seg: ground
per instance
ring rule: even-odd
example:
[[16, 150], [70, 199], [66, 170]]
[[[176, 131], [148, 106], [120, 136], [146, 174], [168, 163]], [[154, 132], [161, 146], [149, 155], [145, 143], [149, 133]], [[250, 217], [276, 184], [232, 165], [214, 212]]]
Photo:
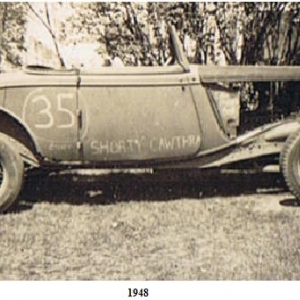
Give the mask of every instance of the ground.
[[51, 176], [46, 178], [38, 176], [27, 180], [20, 201], [19, 210], [0, 216], [1, 225], [0, 230], [0, 279], [21, 280], [87, 279], [100, 280], [265, 280], [300, 280], [300, 242], [299, 238], [300, 224], [300, 208], [291, 194], [287, 192], [280, 176], [236, 175], [205, 176], [186, 180], [185, 175], [180, 175], [173, 181], [166, 175], [108, 175], [99, 177], [70, 175]]

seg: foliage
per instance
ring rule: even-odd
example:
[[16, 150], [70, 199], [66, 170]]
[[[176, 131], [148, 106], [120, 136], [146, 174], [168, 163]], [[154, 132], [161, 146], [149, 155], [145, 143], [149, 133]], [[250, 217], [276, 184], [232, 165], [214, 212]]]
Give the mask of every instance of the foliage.
[[[270, 3], [252, 3], [246, 2], [231, 6], [221, 3], [217, 5], [216, 19], [218, 28], [220, 31], [221, 48], [225, 52], [228, 63], [233, 64], [251, 65], [256, 64], [276, 65], [285, 64], [296, 64], [298, 59], [299, 46], [299, 21], [300, 5], [297, 3], [284, 3], [280, 2]], [[243, 39], [241, 46], [241, 56], [238, 60], [235, 38], [237, 34], [241, 35]]]
[[300, 3], [233, 3], [161, 2], [136, 3], [132, 2], [101, 2], [69, 3], [74, 12], [69, 19], [54, 25], [48, 12], [48, 4], [45, 2], [45, 15], [40, 14], [28, 3], [11, 3], [5, 2], [0, 4], [0, 16], [2, 21], [0, 25], [1, 37], [1, 50], [14, 64], [21, 64], [20, 51], [24, 51], [24, 38], [27, 9], [31, 10], [41, 21], [41, 25], [47, 29], [54, 40], [57, 55], [61, 56], [59, 45], [73, 42], [90, 41], [98, 42], [100, 50], [110, 55], [116, 52], [122, 55], [127, 64], [164, 64], [169, 55], [169, 42], [167, 38], [166, 25], [170, 23], [175, 25], [184, 43], [186, 37], [195, 42], [195, 48], [190, 59], [195, 62], [207, 64], [209, 56], [214, 63], [216, 52], [220, 50], [224, 53], [227, 64], [298, 64], [299, 59], [300, 35]]
[[190, 41], [194, 41], [196, 46], [190, 58], [193, 62], [204, 63], [217, 61], [215, 55], [219, 50], [224, 53], [227, 64], [295, 64], [298, 60], [299, 40], [300, 31], [299, 20], [300, 5], [296, 3], [211, 3], [183, 2], [171, 3], [167, 2], [161, 3], [157, 2], [139, 3], [126, 2], [108, 3], [72, 3], [76, 17], [72, 16], [68, 22], [64, 23], [64, 29], [61, 36], [63, 40], [72, 32], [80, 37], [89, 38], [100, 43], [103, 49], [107, 50], [108, 54], [117, 51], [124, 56], [125, 61], [129, 64], [140, 62], [144, 64], [149, 63], [149, 58], [151, 64], [163, 64], [168, 56], [169, 46], [166, 33], [166, 25], [170, 23], [175, 25], [184, 43], [186, 37]]
[[[280, 2], [262, 3], [250, 3], [246, 2], [241, 4], [232, 5], [221, 3], [217, 5], [216, 20], [220, 35], [221, 49], [225, 52], [226, 59], [229, 64], [251, 65], [299, 65], [300, 43], [300, 7], [299, 3], [284, 3]], [[300, 91], [298, 86], [293, 83], [256, 83], [242, 86], [245, 97], [242, 98], [242, 105], [245, 109], [245, 113], [242, 119], [243, 120], [254, 126], [276, 119], [278, 117], [287, 116], [293, 111], [299, 110], [300, 98]], [[239, 49], [235, 39], [238, 33], [242, 38]]]
[[199, 19], [196, 11], [192, 8], [198, 5], [194, 3], [143, 3], [119, 2], [117, 3], [95, 3], [73, 4], [77, 18], [72, 18], [71, 24], [65, 24], [62, 37], [63, 40], [70, 31], [70, 27], [81, 37], [91, 36], [94, 41], [99, 42], [101, 50], [107, 53], [110, 57], [116, 54], [122, 58], [126, 65], [164, 65], [170, 56], [170, 46], [167, 33], [167, 23], [174, 23], [179, 32], [183, 33], [187, 28], [186, 24], [189, 19], [191, 13], [195, 16], [192, 20], [194, 27], [191, 27], [193, 34], [197, 34]]
[[[24, 49], [25, 24], [28, 10], [34, 13], [48, 31], [53, 41], [56, 55], [59, 59], [61, 67], [66, 66], [61, 48], [70, 45], [92, 42], [98, 44], [98, 50], [107, 65], [114, 56], [119, 56], [123, 61], [125, 65], [166, 65], [172, 57], [167, 31], [167, 24], [174, 24], [183, 43], [187, 56], [191, 62], [203, 64], [256, 65], [300, 65], [300, 4], [296, 2], [289, 3], [277, 2], [242, 2], [238, 3], [222, 2], [145, 2], [141, 3], [133, 2], [77, 2], [64, 4], [56, 3], [56, 11], [52, 9], [54, 13], [67, 7], [71, 9], [70, 17], [59, 22], [52, 20], [55, 16], [49, 13], [49, 4], [45, 3], [43, 15], [27, 3], [6, 3], [0, 3], [0, 32], [1, 58], [6, 60], [19, 67], [22, 63], [21, 54]], [[255, 109], [270, 112], [269, 118], [274, 118], [275, 114], [284, 115], [299, 108], [299, 88], [294, 84], [262, 84], [248, 85], [244, 88], [246, 96], [241, 100], [245, 111]], [[253, 100], [259, 101], [259, 105], [253, 104]]]
[[24, 38], [26, 18], [25, 16], [26, 10], [24, 3], [10, 2], [1, 2], [0, 5], [0, 58], [1, 65], [5, 61], [9, 62], [12, 66], [22, 66], [22, 52], [25, 50], [24, 45]]

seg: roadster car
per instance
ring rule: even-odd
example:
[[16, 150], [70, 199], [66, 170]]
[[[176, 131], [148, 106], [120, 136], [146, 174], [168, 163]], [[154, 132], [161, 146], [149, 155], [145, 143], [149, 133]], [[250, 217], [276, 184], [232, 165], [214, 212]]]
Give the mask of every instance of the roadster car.
[[174, 27], [170, 27], [170, 38], [176, 64], [159, 67], [132, 67], [114, 68], [106, 67], [96, 70], [59, 70], [36, 68], [27, 68], [13, 72], [1, 73], [0, 81], [0, 211], [6, 211], [17, 201], [26, 171], [29, 167], [42, 169], [85, 168], [128, 168], [133, 169], [150, 168], [154, 170], [170, 169], [199, 170], [237, 166], [242, 162], [244, 167], [255, 161], [256, 168], [263, 172], [269, 165], [278, 164], [291, 192], [300, 200], [300, 121], [296, 118], [283, 120], [262, 126], [239, 136], [240, 114], [239, 92], [231, 87], [233, 83], [263, 81], [300, 81], [300, 67], [274, 67], [248, 66], [209, 67], [189, 63], [186, 57]]

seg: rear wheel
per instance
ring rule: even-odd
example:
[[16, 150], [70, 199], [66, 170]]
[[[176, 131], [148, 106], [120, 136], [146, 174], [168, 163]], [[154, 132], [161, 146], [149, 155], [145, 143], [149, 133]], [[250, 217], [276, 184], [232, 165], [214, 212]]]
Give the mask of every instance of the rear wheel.
[[295, 195], [298, 200], [300, 200], [300, 132], [297, 131], [289, 136], [281, 152], [280, 159], [280, 165], [282, 173], [287, 184], [291, 192]]
[[24, 165], [22, 160], [17, 150], [13, 146], [8, 136], [0, 134], [0, 212], [6, 211], [14, 205], [22, 187], [24, 171]]

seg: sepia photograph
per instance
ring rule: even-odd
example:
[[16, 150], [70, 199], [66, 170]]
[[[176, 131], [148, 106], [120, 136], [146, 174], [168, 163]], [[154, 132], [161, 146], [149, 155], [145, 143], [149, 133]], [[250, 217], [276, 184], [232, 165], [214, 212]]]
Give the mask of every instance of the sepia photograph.
[[151, 290], [146, 283], [142, 286], [129, 285], [131, 281], [296, 281], [300, 278], [300, 3], [296, 2], [0, 2], [0, 281], [129, 281], [123, 297], [151, 298]]

